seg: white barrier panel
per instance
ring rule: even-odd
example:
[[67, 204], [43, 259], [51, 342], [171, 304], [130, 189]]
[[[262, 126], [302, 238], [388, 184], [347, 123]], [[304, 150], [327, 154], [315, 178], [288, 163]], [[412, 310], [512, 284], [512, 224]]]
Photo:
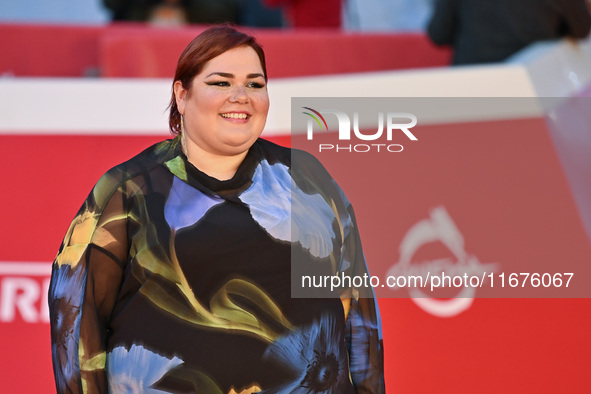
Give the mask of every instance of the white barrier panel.
[[[566, 40], [560, 43], [535, 45], [521, 54], [521, 61], [513, 60], [504, 64], [391, 72], [383, 72], [270, 80], [269, 85], [271, 104], [265, 135], [289, 134], [291, 121], [290, 108], [290, 97], [559, 97], [573, 96], [591, 82], [591, 41], [587, 40], [578, 45]], [[0, 83], [0, 133], [61, 134], [65, 133], [82, 134], [90, 133], [111, 134], [147, 134], [168, 135], [167, 108], [171, 93], [171, 80], [161, 79], [85, 79], [1, 78]]]

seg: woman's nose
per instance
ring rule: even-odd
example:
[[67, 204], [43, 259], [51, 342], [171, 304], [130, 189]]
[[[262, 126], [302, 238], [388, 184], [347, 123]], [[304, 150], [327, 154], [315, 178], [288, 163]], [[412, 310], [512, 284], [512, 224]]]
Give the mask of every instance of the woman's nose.
[[249, 98], [246, 90], [245, 87], [241, 86], [236, 86], [232, 92], [230, 99], [231, 102], [243, 103], [247, 103]]

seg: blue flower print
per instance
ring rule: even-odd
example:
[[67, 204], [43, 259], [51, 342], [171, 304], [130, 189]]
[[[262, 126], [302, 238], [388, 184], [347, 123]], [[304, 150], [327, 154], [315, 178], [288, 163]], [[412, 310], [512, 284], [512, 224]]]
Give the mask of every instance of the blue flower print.
[[220, 197], [211, 197], [192, 187], [175, 176], [173, 182], [164, 210], [165, 218], [170, 227], [175, 230], [190, 226], [194, 224], [205, 215], [208, 210], [223, 201]]
[[292, 242], [300, 242], [312, 255], [322, 258], [328, 257], [333, 250], [332, 240], [335, 236], [333, 229], [333, 222], [336, 218], [332, 208], [320, 194], [306, 194], [299, 188], [290, 175], [288, 167], [279, 163], [271, 165], [264, 159], [256, 168], [251, 187], [241, 195], [240, 199], [249, 206], [252, 217], [273, 237], [280, 240]]
[[166, 392], [151, 387], [157, 382], [169, 371], [183, 363], [178, 357], [168, 358], [150, 351], [139, 345], [132, 345], [129, 350], [122, 346], [117, 347], [107, 354], [106, 368], [109, 384], [109, 392], [114, 393], [146, 393], [151, 394]]
[[323, 315], [320, 320], [307, 327], [292, 331], [273, 342], [267, 349], [264, 355], [265, 358], [281, 366], [291, 373], [294, 379], [290, 382], [280, 387], [264, 390], [259, 394], [291, 393], [312, 394], [320, 393], [327, 394], [345, 394], [352, 388], [349, 377], [348, 357], [343, 338], [336, 326], [336, 320], [331, 315]]
[[61, 374], [55, 374], [57, 391], [66, 390], [66, 385], [78, 372], [78, 362], [70, 362], [79, 359], [78, 348], [78, 334], [81, 316], [80, 309], [86, 275], [86, 271], [80, 267], [75, 267], [65, 264], [58, 269], [54, 271], [49, 292], [49, 298], [52, 302], [50, 321], [52, 330], [52, 352], [53, 364], [61, 366]]
[[353, 382], [364, 382], [379, 381], [381, 378], [379, 370], [371, 367], [376, 364], [375, 354], [380, 353], [373, 347], [377, 343], [381, 343], [382, 338], [381, 325], [381, 319], [378, 311], [374, 321], [361, 313], [360, 306], [358, 300], [352, 299], [345, 332], [346, 341], [351, 348], [350, 354], [349, 365], [351, 375]]

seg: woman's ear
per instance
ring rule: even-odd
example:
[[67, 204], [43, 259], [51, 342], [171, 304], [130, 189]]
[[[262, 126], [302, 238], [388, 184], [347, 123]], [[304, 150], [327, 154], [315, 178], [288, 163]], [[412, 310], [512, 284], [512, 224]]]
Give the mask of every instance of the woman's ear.
[[175, 96], [176, 103], [178, 110], [181, 115], [184, 115], [186, 99], [188, 91], [183, 87], [182, 81], [178, 80], [174, 82], [173, 88]]

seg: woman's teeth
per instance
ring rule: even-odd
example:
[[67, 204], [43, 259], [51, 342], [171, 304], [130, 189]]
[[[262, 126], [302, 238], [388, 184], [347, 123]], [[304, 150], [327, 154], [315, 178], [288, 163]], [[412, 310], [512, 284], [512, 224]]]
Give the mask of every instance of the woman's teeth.
[[247, 118], [247, 114], [243, 113], [225, 113], [220, 115], [225, 118], [238, 119], [245, 119]]

